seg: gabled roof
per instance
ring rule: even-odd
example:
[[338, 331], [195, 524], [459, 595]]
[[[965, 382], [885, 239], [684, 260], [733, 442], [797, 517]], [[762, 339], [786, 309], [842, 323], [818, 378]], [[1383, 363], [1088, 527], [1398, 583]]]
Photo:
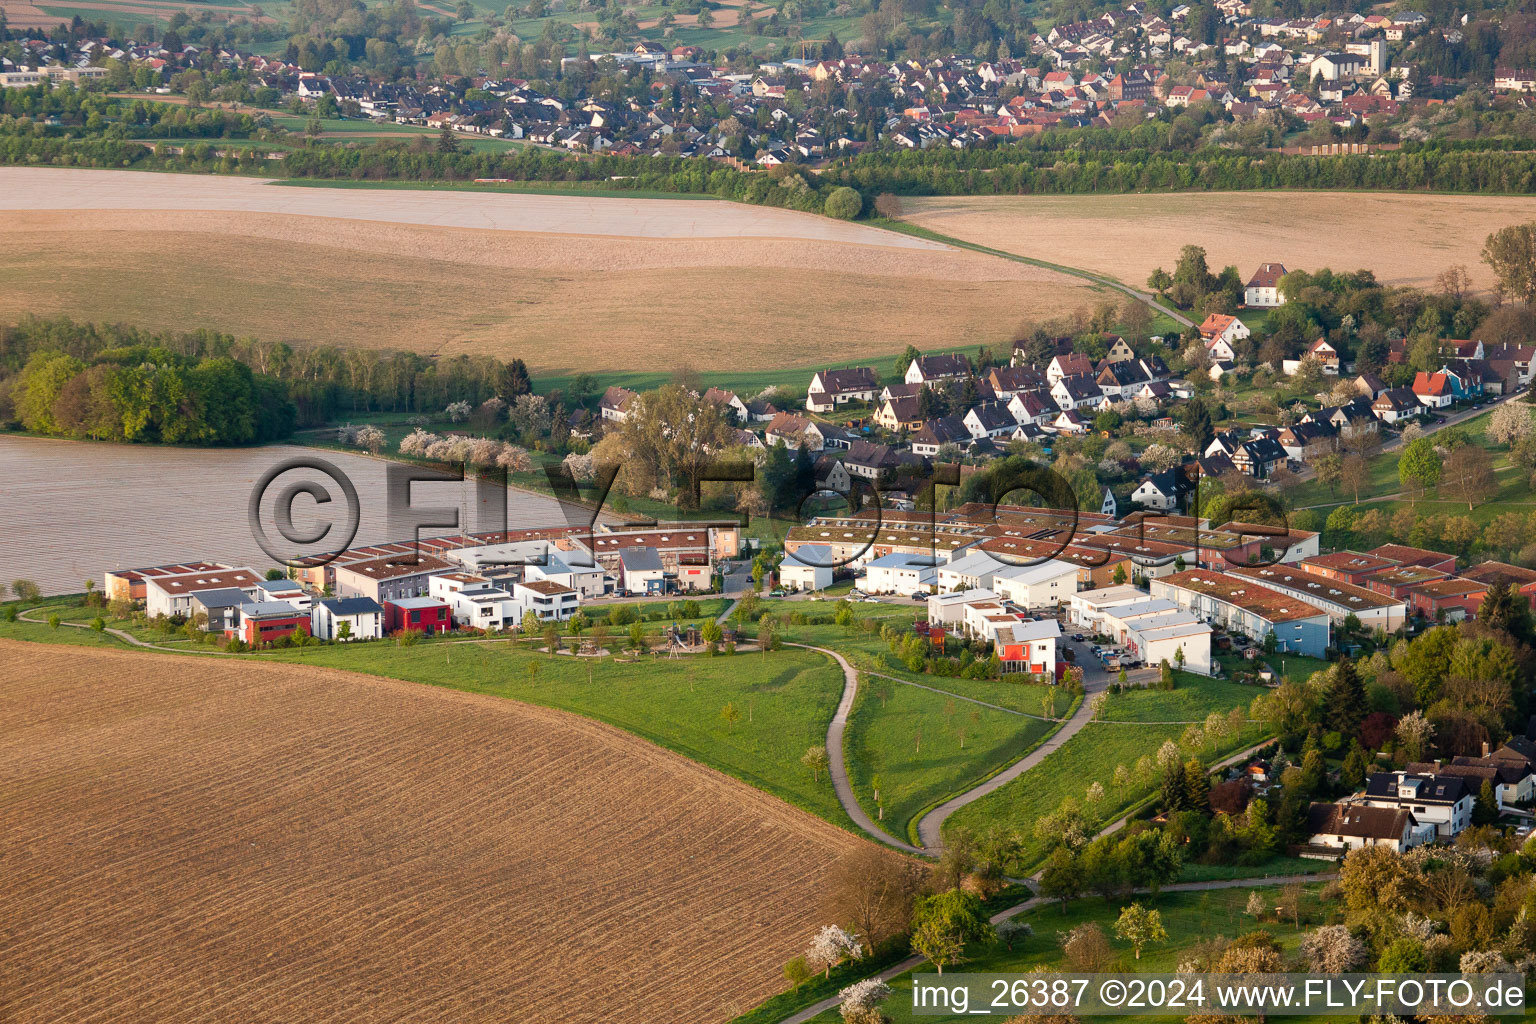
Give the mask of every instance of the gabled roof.
[[619, 412], [626, 411], [634, 400], [639, 397], [636, 392], [617, 386], [609, 386], [600, 400], [600, 407]]
[[918, 356], [914, 361], [925, 380], [945, 376], [960, 376], [970, 373], [971, 365], [969, 358], [962, 353]]
[[833, 394], [874, 390], [878, 388], [878, 380], [874, 370], [867, 367], [854, 367], [842, 369], [821, 371], [818, 375], [824, 393]]
[[626, 572], [660, 571], [663, 567], [659, 554], [655, 549], [647, 547], [628, 547], [621, 550], [619, 555], [620, 563]]
[[1384, 840], [1400, 840], [1408, 829], [1417, 823], [1411, 812], [1402, 808], [1382, 808], [1359, 804], [1314, 803], [1309, 806], [1307, 830], [1310, 835], [1340, 835], [1354, 838]]
[[1288, 272], [1282, 263], [1263, 263], [1249, 280], [1246, 287], [1251, 288], [1272, 288], [1277, 287], [1280, 279]]
[[1417, 395], [1432, 397], [1441, 397], [1451, 395], [1451, 388], [1447, 375], [1441, 372], [1431, 374], [1421, 371], [1416, 374], [1411, 390]]

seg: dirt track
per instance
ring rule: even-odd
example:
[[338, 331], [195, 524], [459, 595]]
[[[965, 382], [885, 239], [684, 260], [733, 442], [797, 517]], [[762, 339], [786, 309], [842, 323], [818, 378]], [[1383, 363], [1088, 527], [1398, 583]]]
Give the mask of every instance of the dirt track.
[[330, 671], [0, 641], [0, 818], [6, 825], [0, 923], [0, 1019], [19, 1022], [178, 1021], [720, 1021], [779, 988], [778, 969], [817, 924], [815, 886], [830, 860], [859, 841], [730, 779], [598, 723], [504, 700]]

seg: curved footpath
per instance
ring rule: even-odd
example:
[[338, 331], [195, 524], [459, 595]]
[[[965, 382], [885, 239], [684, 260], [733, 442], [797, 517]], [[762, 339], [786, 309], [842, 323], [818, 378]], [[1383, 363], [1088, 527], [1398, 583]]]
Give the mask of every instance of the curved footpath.
[[[1313, 875], [1297, 875], [1184, 883], [1177, 883], [1162, 887], [1159, 892], [1178, 892], [1281, 885], [1329, 880], [1337, 877], [1336, 873], [1320, 873]], [[840, 1005], [839, 997], [833, 996], [821, 1000], [782, 1020], [779, 1024], [805, 1024], [821, 1014]], [[921, 966], [926, 960], [920, 956], [911, 956], [871, 976], [887, 982], [900, 975]], [[992, 915], [990, 922], [995, 925], [1014, 916], [1052, 901], [1044, 897], [1036, 896]], [[1140, 889], [1135, 893], [1148, 892]]]
[[845, 682], [841, 698], [828, 729], [826, 746], [828, 754], [829, 771], [838, 800], [850, 818], [865, 832], [882, 843], [911, 854], [922, 855], [930, 852], [896, 839], [880, 828], [868, 815], [857, 800], [848, 777], [847, 767], [843, 755], [843, 738], [858, 686], [857, 671], [842, 655], [829, 649], [805, 644], [787, 643], [785, 645], [816, 651], [832, 658], [843, 670]]

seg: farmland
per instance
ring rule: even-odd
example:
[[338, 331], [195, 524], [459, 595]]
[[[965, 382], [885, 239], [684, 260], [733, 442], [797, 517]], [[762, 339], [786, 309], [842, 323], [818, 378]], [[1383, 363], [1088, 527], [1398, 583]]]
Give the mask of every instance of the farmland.
[[0, 642], [0, 763], [6, 776], [7, 878], [0, 900], [8, 925], [0, 940], [7, 976], [0, 1013], [17, 1020], [356, 1019], [360, 1007], [387, 1019], [505, 1020], [509, 1005], [525, 1021], [641, 1020], [664, 1004], [672, 1021], [714, 1020], [741, 1011], [778, 988], [778, 968], [815, 926], [813, 886], [834, 857], [859, 841], [728, 778], [601, 724], [505, 700], [318, 669]]
[[[770, 370], [887, 357], [909, 343], [929, 348], [962, 337], [970, 344], [1004, 344], [1023, 320], [1094, 305], [1101, 293], [1064, 275], [867, 227], [791, 212], [722, 202], [496, 194], [479, 191], [280, 188], [245, 179], [129, 173], [103, 188], [99, 172], [0, 170], [11, 194], [3, 205], [20, 208], [0, 222], [0, 318], [64, 314], [80, 320], [125, 321], [153, 330], [203, 326], [271, 340], [317, 340], [347, 346], [409, 348], [433, 354], [520, 357], [538, 374], [731, 366]], [[154, 232], [143, 232], [145, 209], [154, 209]], [[665, 316], [654, 309], [660, 295], [668, 296]]]
[[1250, 192], [1155, 195], [905, 199], [906, 220], [939, 233], [1021, 255], [1099, 272], [1140, 288], [1158, 265], [1171, 271], [1183, 244], [1204, 246], [1213, 269], [1235, 264], [1245, 280], [1261, 261], [1278, 261], [1293, 269], [1373, 270], [1382, 283], [1433, 288], [1436, 274], [1454, 264], [1465, 264], [1477, 288], [1491, 288], [1494, 278], [1479, 256], [1486, 236], [1494, 230], [1536, 217], [1536, 201], [1527, 198], [1391, 194]]

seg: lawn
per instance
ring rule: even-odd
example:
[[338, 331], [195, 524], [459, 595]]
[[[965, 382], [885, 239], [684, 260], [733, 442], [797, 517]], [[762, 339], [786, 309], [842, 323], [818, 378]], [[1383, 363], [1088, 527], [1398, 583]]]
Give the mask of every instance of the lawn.
[[[1048, 843], [1032, 834], [1034, 822], [1056, 811], [1069, 797], [1102, 824], [1109, 824], [1155, 791], [1156, 779], [1138, 780], [1119, 792], [1113, 784], [1113, 773], [1118, 764], [1132, 770], [1140, 757], [1154, 755], [1165, 741], [1179, 742], [1187, 725], [1138, 724], [1134, 721], [1089, 722], [1084, 728], [1027, 774], [957, 812], [947, 823], [947, 828], [966, 827], [979, 831], [996, 824], [1013, 825], [1021, 830], [1024, 850], [1017, 870], [1034, 869], [1047, 853]], [[1214, 689], [1208, 703], [1193, 706], [1177, 691], [1149, 691], [1121, 696], [1135, 698], [1133, 712], [1144, 719], [1179, 721], [1180, 709], [1196, 706], [1222, 711]], [[1239, 734], [1193, 752], [1207, 763], [1259, 742], [1263, 737], [1260, 727], [1251, 724]], [[1096, 808], [1087, 804], [1086, 793], [1095, 781], [1103, 786], [1104, 798]], [[1234, 687], [1231, 694], [1252, 692], [1250, 687]], [[1227, 706], [1247, 708], [1247, 699]], [[1180, 756], [1187, 758], [1193, 753], [1186, 750]]]
[[1225, 713], [1234, 707], [1246, 710], [1254, 698], [1264, 691], [1260, 688], [1201, 676], [1191, 673], [1175, 672], [1176, 690], [1166, 691], [1153, 689], [1135, 690], [1109, 695], [1107, 707], [1100, 720], [1108, 722], [1175, 722], [1180, 723], [1203, 722], [1211, 712]]
[[[861, 686], [846, 733], [846, 759], [856, 796], [894, 835], [912, 835], [917, 817], [932, 805], [968, 789], [1019, 758], [1038, 745], [1052, 728], [1052, 723], [983, 707], [952, 697], [909, 686], [890, 684], [884, 687]], [[878, 805], [873, 797], [877, 788], [880, 798]]]
[[[1114, 925], [1121, 908], [1133, 901], [1128, 897], [1108, 902], [1096, 897], [1075, 901], [1064, 910], [1057, 904], [1036, 907], [1017, 917], [1032, 927], [1034, 935], [1014, 942], [1012, 951], [1001, 945], [988, 947], [977, 944], [966, 950], [969, 960], [957, 969], [966, 973], [1021, 974], [1037, 969], [1071, 970], [1062, 957], [1059, 936], [1084, 923], [1096, 923], [1105, 931], [1117, 960], [1101, 969], [1106, 972], [1173, 973], [1187, 949], [1220, 936], [1233, 938], [1261, 927], [1269, 931], [1284, 950], [1294, 950], [1304, 933], [1288, 923], [1258, 922], [1244, 912], [1250, 889], [1240, 888], [1138, 896], [1135, 900], [1159, 912], [1169, 940], [1144, 948], [1140, 960], [1135, 960], [1129, 944], [1114, 937]], [[882, 1006], [897, 1024], [940, 1024], [972, 1019], [963, 1015], [915, 1015], [912, 1005], [912, 974], [932, 975], [933, 969], [926, 964], [891, 981], [893, 994]], [[1303, 887], [1302, 924], [1316, 924], [1332, 911], [1320, 899], [1321, 884], [1309, 883]], [[818, 1024], [832, 1024], [840, 1019], [835, 1008], [812, 1019]], [[1261, 889], [1270, 905], [1282, 890], [1272, 887]], [[1183, 1020], [1179, 1017], [1153, 1018], [1137, 1016], [1136, 1020]], [[1128, 1019], [1104, 1017], [1099, 1020]]]

